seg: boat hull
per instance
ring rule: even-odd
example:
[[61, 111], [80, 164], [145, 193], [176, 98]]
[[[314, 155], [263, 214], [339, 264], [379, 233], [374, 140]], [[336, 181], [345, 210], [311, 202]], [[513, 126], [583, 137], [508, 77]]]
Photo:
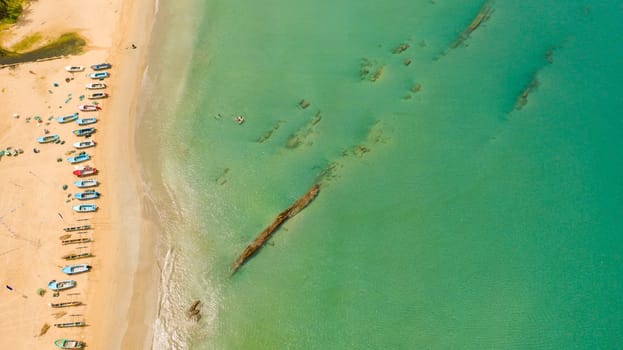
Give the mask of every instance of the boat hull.
[[68, 289], [75, 287], [75, 281], [73, 280], [69, 280], [59, 281], [53, 280], [49, 282], [48, 287], [50, 290], [57, 291]]
[[42, 144], [44, 143], [48, 143], [55, 142], [59, 140], [59, 136], [56, 134], [52, 135], [48, 135], [41, 137], [37, 138], [37, 142]]

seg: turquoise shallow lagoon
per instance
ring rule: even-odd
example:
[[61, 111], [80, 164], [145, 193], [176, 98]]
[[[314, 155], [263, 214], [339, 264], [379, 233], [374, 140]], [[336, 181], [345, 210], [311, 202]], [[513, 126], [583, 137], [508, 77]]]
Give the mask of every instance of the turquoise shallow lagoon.
[[[261, 2], [180, 0], [160, 3], [145, 83], [137, 138], [146, 180], [162, 221], [162, 296], [154, 348], [209, 349], [615, 349], [623, 347], [623, 100], [618, 94], [623, 75], [622, 5], [616, 1], [401, 1], [321, 1], [301, 3], [279, 0]], [[309, 207], [282, 227], [261, 252], [231, 278], [229, 267], [243, 249], [278, 214], [318, 181], [322, 193]], [[183, 312], [194, 299], [204, 301], [200, 323], [187, 320]], [[241, 126], [233, 120], [239, 114], [246, 118]]]

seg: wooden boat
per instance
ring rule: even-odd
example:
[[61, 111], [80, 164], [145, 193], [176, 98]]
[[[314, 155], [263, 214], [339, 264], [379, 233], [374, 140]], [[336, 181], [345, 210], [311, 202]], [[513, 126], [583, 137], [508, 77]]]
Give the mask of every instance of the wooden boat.
[[86, 125], [93, 124], [97, 122], [97, 118], [95, 117], [90, 117], [86, 118], [80, 118], [76, 120], [76, 123], [79, 125]]
[[74, 198], [78, 199], [79, 200], [86, 200], [95, 199], [99, 198], [100, 194], [101, 193], [94, 191], [96, 190], [87, 190], [83, 192], [79, 192], [74, 194]]
[[74, 182], [74, 185], [79, 188], [83, 188], [94, 187], [98, 185], [98, 181], [95, 179], [87, 179], [83, 180], [79, 180]]
[[92, 79], [104, 79], [109, 77], [111, 75], [107, 72], [98, 72], [96, 73], [92, 73], [87, 76]]
[[91, 242], [91, 238], [85, 237], [83, 238], [69, 239], [63, 240], [61, 241], [62, 245], [78, 244], [87, 243]]
[[91, 226], [89, 225], [80, 225], [82, 226], [66, 227], [62, 229], [66, 232], [68, 232], [83, 231], [91, 229]]
[[73, 157], [71, 157], [67, 158], [67, 161], [72, 164], [78, 163], [89, 160], [90, 159], [90, 155], [85, 152], [80, 152], [79, 154]]
[[88, 127], [90, 128], [85, 128], [74, 130], [71, 132], [77, 136], [89, 136], [96, 132], [96, 129], [92, 127]]
[[61, 257], [65, 260], [75, 260], [85, 258], [92, 257], [92, 254], [87, 252], [88, 253], [72, 254], [68, 254]]
[[72, 209], [76, 212], [82, 213], [83, 212], [94, 212], [97, 210], [97, 206], [94, 204], [82, 204], [78, 205], [72, 206]]
[[93, 175], [97, 173], [98, 172], [96, 168], [93, 168], [89, 166], [87, 166], [81, 169], [77, 169], [73, 171], [73, 174], [79, 177]]
[[55, 134], [51, 135], [47, 135], [40, 137], [36, 139], [38, 143], [46, 143], [55, 142], [59, 140], [59, 135]]
[[84, 347], [85, 343], [81, 341], [73, 340], [62, 339], [58, 339], [54, 341], [55, 346], [62, 349], [80, 349]]
[[88, 99], [98, 99], [107, 98], [108, 96], [108, 94], [104, 92], [98, 92], [96, 93], [92, 93], [87, 96]]
[[77, 265], [69, 265], [62, 268], [62, 272], [68, 275], [72, 275], [87, 272], [91, 269], [91, 266], [86, 264], [81, 264]]
[[86, 85], [86, 89], [94, 90], [98, 89], [102, 89], [106, 88], [106, 84], [102, 83], [89, 83], [87, 84]]
[[75, 120], [78, 119], [78, 113], [74, 113], [74, 114], [57, 117], [56, 119], [58, 123], [67, 123]]
[[70, 302], [52, 303], [48, 304], [53, 308], [62, 308], [67, 307], [78, 306], [82, 305], [82, 302], [78, 301], [74, 301]]
[[48, 288], [54, 291], [64, 290], [67, 289], [75, 287], [76, 283], [74, 280], [65, 280], [61, 281], [51, 280], [48, 284]]
[[80, 327], [82, 327], [86, 326], [86, 323], [82, 321], [76, 321], [78, 322], [74, 322], [60, 323], [54, 324], [55, 327], [60, 328]]
[[88, 104], [84, 104], [86, 105], [79, 105], [78, 108], [81, 111], [96, 111], [101, 110], [101, 107], [100, 107], [96, 105]]
[[66, 66], [65, 69], [68, 72], [73, 72], [71, 73], [77, 72], [81, 72], [85, 70], [85, 67], [83, 66]]
[[92, 140], [85, 140], [87, 141], [83, 141], [75, 142], [73, 145], [74, 147], [78, 149], [82, 149], [86, 148], [93, 147], [97, 144]]
[[102, 63], [91, 65], [90, 68], [97, 71], [100, 70], [110, 69], [112, 66], [111, 64], [106, 62], [107, 63]]

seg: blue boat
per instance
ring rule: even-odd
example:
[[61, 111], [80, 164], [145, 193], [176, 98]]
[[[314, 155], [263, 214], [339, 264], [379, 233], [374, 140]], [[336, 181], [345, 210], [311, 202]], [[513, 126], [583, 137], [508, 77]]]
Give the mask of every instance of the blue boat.
[[100, 193], [92, 189], [91, 190], [87, 190], [83, 192], [79, 192], [74, 194], [74, 197], [79, 200], [86, 200], [95, 199], [99, 198], [100, 194]]
[[71, 131], [77, 136], [89, 136], [94, 133], [95, 133], [96, 129], [91, 127], [92, 128], [84, 128]]
[[91, 266], [86, 264], [80, 264], [76, 265], [69, 265], [62, 268], [62, 272], [68, 275], [72, 275], [87, 272], [91, 269]]
[[48, 283], [48, 288], [54, 291], [57, 291], [71, 288], [75, 287], [76, 282], [73, 280], [67, 280], [59, 281], [53, 280]]
[[93, 73], [89, 74], [89, 77], [92, 79], [102, 79], [107, 78], [111, 75], [107, 72], [96, 72], [98, 73]]
[[63, 116], [57, 117], [56, 119], [58, 123], [67, 123], [75, 120], [78, 119], [78, 113], [74, 113], [74, 114]]
[[40, 137], [36, 139], [38, 143], [46, 143], [55, 142], [59, 140], [59, 136], [56, 134], [52, 135], [47, 135]]
[[87, 118], [80, 118], [76, 120], [76, 123], [79, 125], [86, 125], [93, 124], [97, 122], [97, 118], [95, 117], [91, 117]]
[[109, 63], [98, 63], [100, 64], [95, 64], [90, 66], [91, 68], [92, 69], [97, 71], [98, 70], [102, 70], [109, 69], [113, 66]]
[[79, 180], [74, 182], [74, 185], [79, 188], [83, 188], [94, 187], [98, 185], [98, 181], [95, 179], [87, 179], [83, 180]]
[[90, 159], [90, 155], [85, 152], [80, 152], [79, 154], [73, 157], [71, 157], [67, 158], [67, 161], [72, 164], [78, 163], [89, 160]]
[[97, 210], [97, 206], [94, 204], [82, 204], [80, 205], [72, 206], [72, 209], [77, 212], [93, 212]]

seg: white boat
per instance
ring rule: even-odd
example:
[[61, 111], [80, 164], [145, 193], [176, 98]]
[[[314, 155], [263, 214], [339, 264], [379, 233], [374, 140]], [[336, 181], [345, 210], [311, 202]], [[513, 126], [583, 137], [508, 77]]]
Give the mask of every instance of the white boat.
[[104, 89], [107, 87], [105, 83], [88, 83], [87, 85], [86, 83], [86, 88], [89, 89], [93, 90], [100, 89]]
[[80, 149], [86, 148], [93, 147], [96, 145], [95, 141], [91, 140], [86, 140], [88, 141], [83, 141], [75, 142], [73, 145], [75, 148]]
[[87, 104], [85, 105], [79, 105], [78, 108], [81, 111], [96, 111], [101, 110], [101, 107], [100, 107], [96, 105]]
[[81, 72], [85, 70], [85, 67], [83, 66], [66, 66], [65, 69], [66, 71], [71, 72]]

